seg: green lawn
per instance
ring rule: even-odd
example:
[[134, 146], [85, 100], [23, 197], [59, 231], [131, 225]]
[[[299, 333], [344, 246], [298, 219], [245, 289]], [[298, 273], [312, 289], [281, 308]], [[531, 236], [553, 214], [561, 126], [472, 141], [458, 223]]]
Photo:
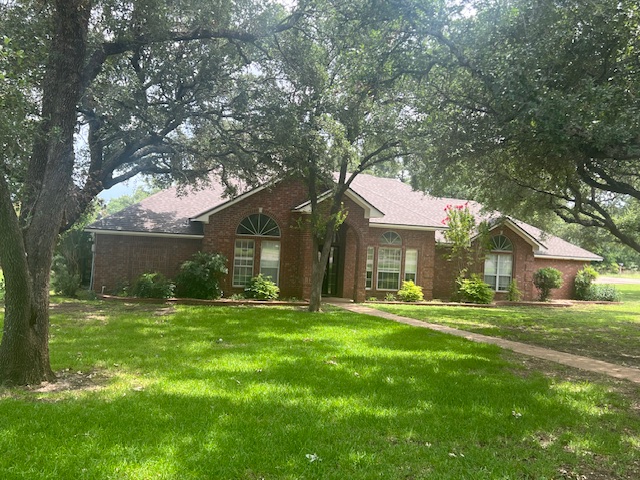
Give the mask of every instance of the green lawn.
[[566, 372], [546, 365], [548, 376], [530, 368], [520, 358], [499, 349], [379, 319], [336, 310], [318, 315], [292, 309], [128, 306], [98, 303], [66, 302], [53, 306], [51, 347], [53, 367], [76, 389], [46, 392], [18, 389], [0, 390], [0, 478], [127, 479], [485, 479], [639, 478], [640, 430], [637, 402], [640, 389], [625, 382], [601, 379], [590, 381], [574, 370], [570, 380], [562, 377]]
[[640, 367], [640, 285], [615, 285], [622, 295], [622, 304], [596, 305], [591, 304], [563, 308], [519, 307], [481, 308], [403, 305], [371, 305], [381, 310], [434, 323], [442, 324], [465, 330], [551, 348], [557, 350], [596, 358], [622, 365]]

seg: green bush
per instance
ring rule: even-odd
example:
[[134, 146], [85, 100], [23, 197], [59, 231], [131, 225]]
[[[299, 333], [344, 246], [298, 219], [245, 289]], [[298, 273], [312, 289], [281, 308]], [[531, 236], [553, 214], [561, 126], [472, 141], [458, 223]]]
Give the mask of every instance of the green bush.
[[522, 294], [520, 290], [519, 290], [517, 286], [517, 282], [515, 279], [510, 282], [506, 297], [507, 300], [513, 302], [518, 302], [522, 299]]
[[51, 282], [53, 289], [56, 294], [68, 297], [75, 297], [77, 291], [81, 285], [80, 275], [71, 273], [64, 257], [60, 255], [56, 255], [53, 260]]
[[385, 301], [391, 301], [389, 302], [396, 301], [396, 297], [395, 294], [391, 293], [387, 293], [384, 298]]
[[273, 282], [269, 276], [266, 277], [261, 274], [252, 278], [245, 289], [245, 295], [249, 298], [261, 300], [272, 300], [278, 298], [280, 291], [279, 287]]
[[588, 297], [584, 300], [597, 301], [617, 302], [621, 299], [619, 291], [615, 287], [608, 285], [592, 285], [589, 290]]
[[139, 276], [134, 282], [130, 289], [130, 294], [136, 297], [143, 298], [169, 298], [173, 296], [175, 287], [173, 283], [162, 274], [157, 272], [155, 273], [145, 273]]
[[457, 285], [457, 297], [460, 301], [465, 302], [481, 304], [488, 304], [492, 302], [495, 293], [488, 284], [486, 284], [478, 274], [472, 274], [470, 278], [461, 278], [456, 281]]
[[587, 265], [581, 270], [577, 273], [574, 282], [575, 298], [579, 300], [588, 300], [591, 295], [592, 283], [597, 278], [598, 274], [596, 270], [592, 267]]
[[401, 289], [397, 292], [397, 296], [401, 301], [408, 302], [414, 302], [423, 301], [424, 299], [422, 288], [421, 286], [417, 286], [413, 281], [409, 280], [410, 281], [403, 281]]
[[220, 282], [223, 276], [228, 273], [226, 257], [220, 254], [216, 254], [201, 252], [196, 252], [191, 259], [184, 262], [176, 279], [176, 295], [179, 297], [203, 299], [216, 299], [222, 297], [222, 291], [220, 287]]
[[552, 267], [548, 267], [537, 270], [534, 274], [533, 279], [534, 286], [539, 290], [539, 297], [540, 301], [546, 301], [550, 298], [551, 290], [559, 288], [563, 285], [562, 273], [558, 270]]

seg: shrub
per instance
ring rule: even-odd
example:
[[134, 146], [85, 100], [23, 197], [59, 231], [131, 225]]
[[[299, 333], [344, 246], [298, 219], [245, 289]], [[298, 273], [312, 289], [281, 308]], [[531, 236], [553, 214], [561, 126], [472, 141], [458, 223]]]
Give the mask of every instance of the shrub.
[[278, 298], [280, 290], [278, 286], [273, 282], [269, 276], [265, 277], [261, 274], [252, 278], [245, 289], [245, 293], [248, 298], [252, 298], [260, 300], [270, 300]]
[[162, 274], [157, 272], [155, 273], [145, 273], [139, 276], [134, 282], [130, 289], [131, 295], [142, 298], [169, 298], [173, 296], [174, 290], [174, 284]]
[[540, 301], [546, 301], [550, 298], [551, 290], [559, 288], [563, 285], [562, 273], [558, 270], [552, 267], [548, 267], [537, 270], [534, 274], [533, 279], [534, 286], [540, 291], [539, 297]]
[[391, 302], [396, 301], [396, 297], [395, 294], [391, 293], [387, 293], [384, 298], [385, 301], [387, 301]]
[[522, 294], [520, 290], [518, 289], [516, 280], [512, 280], [509, 285], [509, 287], [507, 291], [506, 298], [509, 301], [514, 302], [518, 302], [522, 299]]
[[591, 294], [590, 292], [592, 288], [592, 282], [597, 278], [598, 274], [594, 268], [590, 266], [586, 266], [577, 273], [574, 282], [575, 294], [575, 298], [579, 300], [588, 300]]
[[196, 252], [191, 259], [184, 262], [176, 279], [176, 295], [180, 297], [203, 299], [214, 299], [219, 298], [223, 295], [219, 284], [223, 276], [229, 272], [226, 266], [227, 260], [223, 255], [201, 252]]
[[51, 281], [53, 289], [55, 293], [66, 297], [75, 297], [77, 291], [81, 285], [80, 275], [71, 273], [64, 257], [60, 255], [56, 255], [53, 260]]
[[401, 289], [397, 292], [397, 296], [401, 301], [408, 302], [412, 302], [423, 301], [424, 298], [421, 286], [417, 286], [413, 281], [409, 280], [410, 281], [403, 281]]
[[457, 297], [460, 301], [481, 304], [489, 304], [493, 299], [495, 293], [488, 284], [486, 284], [478, 274], [472, 274], [470, 278], [459, 278], [456, 282], [458, 286], [457, 291]]
[[609, 285], [592, 285], [589, 291], [588, 298], [585, 298], [585, 300], [595, 301], [599, 301], [616, 302], [620, 301], [620, 294], [618, 290], [614, 287]]

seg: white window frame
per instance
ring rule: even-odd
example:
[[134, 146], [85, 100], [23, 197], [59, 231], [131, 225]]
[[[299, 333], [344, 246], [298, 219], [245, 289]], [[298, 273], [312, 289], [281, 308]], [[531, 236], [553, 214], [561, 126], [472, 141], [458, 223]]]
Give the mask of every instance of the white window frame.
[[[280, 241], [261, 240], [260, 270], [260, 272], [264, 277], [269, 276], [273, 282], [277, 285], [279, 285], [279, 275], [281, 252], [280, 245]], [[270, 259], [269, 261], [275, 262], [275, 267], [272, 265], [267, 266], [265, 259], [265, 250], [271, 246], [276, 247], [271, 251], [276, 252], [277, 250], [277, 259], [275, 260]], [[275, 276], [270, 272], [275, 269]]]
[[[234, 245], [234, 253], [233, 276], [232, 283], [234, 287], [245, 287], [250, 279], [254, 276], [255, 241], [251, 239], [236, 239]], [[245, 251], [250, 250], [251, 254], [242, 255], [238, 255], [240, 249], [240, 253], [245, 253]]]
[[375, 251], [374, 247], [370, 246], [367, 249], [366, 269], [365, 274], [365, 289], [370, 291], [373, 287], [374, 267], [375, 255]]
[[[418, 257], [418, 249], [406, 249], [404, 253], [404, 274], [403, 276], [405, 282], [410, 280], [417, 284]], [[410, 275], [413, 278], [409, 278]], [[411, 263], [409, 262], [411, 259]]]
[[[500, 253], [498, 252], [491, 252], [485, 258], [485, 265], [484, 282], [491, 286], [495, 292], [504, 292], [508, 291], [509, 285], [513, 278], [513, 254], [509, 252]], [[487, 262], [491, 260], [495, 262], [496, 268], [494, 273], [490, 274], [486, 273], [487, 267]], [[504, 274], [504, 264], [501, 260], [508, 259], [509, 269], [510, 271], [508, 275]], [[507, 282], [501, 286], [500, 279], [507, 279]]]
[[[402, 264], [402, 248], [384, 247], [378, 247], [378, 260], [376, 280], [376, 290], [381, 291], [397, 291], [400, 287], [400, 283]], [[387, 282], [380, 277], [385, 276], [393, 275], [397, 276], [396, 286], [391, 288], [382, 288], [380, 283]], [[392, 263], [393, 261], [393, 266], [388, 266]]]

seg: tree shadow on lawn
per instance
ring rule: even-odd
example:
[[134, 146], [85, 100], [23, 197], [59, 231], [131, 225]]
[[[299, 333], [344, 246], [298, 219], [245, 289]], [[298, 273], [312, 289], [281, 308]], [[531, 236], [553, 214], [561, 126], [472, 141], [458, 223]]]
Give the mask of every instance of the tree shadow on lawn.
[[[627, 475], [636, 475], [631, 459], [636, 455], [640, 421], [626, 412], [614, 395], [596, 384], [556, 382], [537, 374], [524, 379], [513, 373], [514, 364], [502, 360], [499, 348], [355, 314], [317, 315], [280, 314], [257, 319], [252, 312], [227, 312], [177, 315], [156, 324], [154, 318], [121, 319], [90, 329], [89, 339], [70, 341], [63, 335], [54, 340], [60, 359], [71, 355], [83, 368], [100, 363], [108, 365], [119, 362], [112, 384], [99, 391], [2, 399], [1, 403], [0, 472], [18, 478], [152, 478], [320, 478], [324, 479], [413, 478], [559, 478], [561, 470], [577, 474], [600, 472], [608, 478], [624, 478], [615, 463], [628, 467]], [[136, 348], [127, 359], [123, 338]], [[77, 359], [77, 347], [84, 344], [83, 355]]]

